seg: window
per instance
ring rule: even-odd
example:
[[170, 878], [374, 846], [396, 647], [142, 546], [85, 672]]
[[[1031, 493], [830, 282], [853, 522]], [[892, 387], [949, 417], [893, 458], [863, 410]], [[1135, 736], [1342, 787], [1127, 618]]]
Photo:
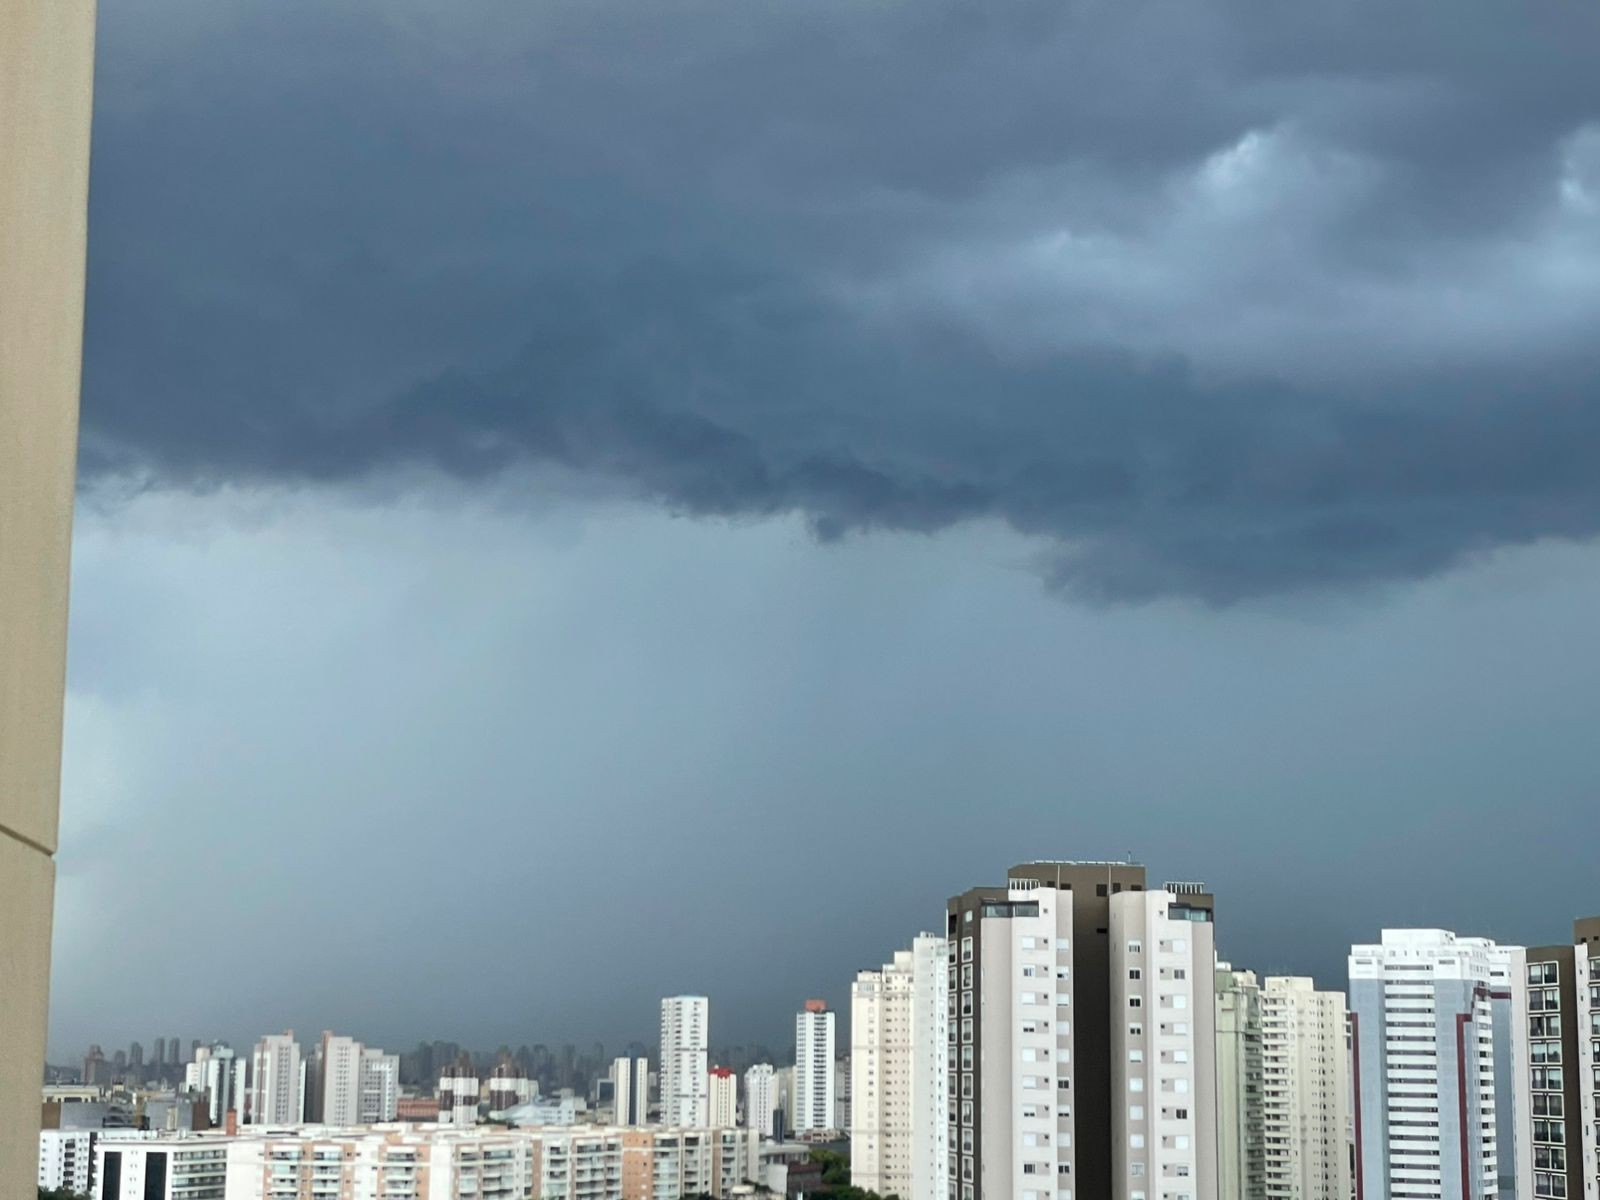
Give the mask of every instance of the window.
[[1131, 968], [1128, 973], [1128, 979], [1136, 981], [1142, 978], [1141, 968]]
[[1129, 1143], [1130, 1148], [1135, 1149], [1143, 1149], [1145, 1146], [1145, 1138], [1143, 1134], [1130, 1134]]
[[1136, 1093], [1142, 1093], [1145, 1089], [1145, 1081], [1142, 1077], [1136, 1076], [1129, 1079], [1129, 1091]]
[[1142, 1007], [1142, 998], [1136, 995], [1129, 997], [1129, 1007], [1136, 1009]]
[[1143, 1030], [1142, 1023], [1130, 1023], [1128, 1027], [1128, 1033], [1130, 1037], [1139, 1037], [1143, 1035]]
[[1128, 1112], [1129, 1120], [1138, 1121], [1142, 1121], [1145, 1115], [1145, 1111], [1142, 1105], [1130, 1105]]
[[1128, 1061], [1134, 1063], [1142, 1063], [1144, 1060], [1143, 1049], [1134, 1048], [1129, 1050], [1128, 1055]]
[[1133, 937], [1128, 943], [1128, 954], [1144, 954], [1144, 943]]

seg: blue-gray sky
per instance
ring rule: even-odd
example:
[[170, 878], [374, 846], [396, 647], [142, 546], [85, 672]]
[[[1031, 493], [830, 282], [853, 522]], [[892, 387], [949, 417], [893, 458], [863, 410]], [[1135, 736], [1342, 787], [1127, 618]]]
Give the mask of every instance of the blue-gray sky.
[[[709, 992], [718, 1040], [781, 1039], [798, 999], [829, 994], [937, 917], [943, 897], [1029, 857], [1122, 856], [1216, 886], [1223, 951], [1246, 964], [1338, 979], [1345, 945], [1386, 923], [1438, 922], [1518, 940], [1553, 940], [1594, 895], [1596, 651], [1600, 513], [1600, 9], [1489, 4], [1041, 3], [490, 3], [102, 0], [78, 534], [52, 1047], [331, 1026], [394, 1045], [434, 1036], [481, 1044], [648, 1037], [660, 993]], [[304, 968], [265, 970], [263, 943]]]

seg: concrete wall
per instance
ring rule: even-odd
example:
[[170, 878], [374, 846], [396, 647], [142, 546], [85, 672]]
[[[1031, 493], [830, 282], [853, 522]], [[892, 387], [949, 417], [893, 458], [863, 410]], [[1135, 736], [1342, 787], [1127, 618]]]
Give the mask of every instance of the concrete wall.
[[0, 914], [0, 1158], [0, 1196], [33, 1195], [46, 1023], [64, 674], [69, 547], [80, 370], [94, 23], [94, 0], [0, 0], [0, 421]]

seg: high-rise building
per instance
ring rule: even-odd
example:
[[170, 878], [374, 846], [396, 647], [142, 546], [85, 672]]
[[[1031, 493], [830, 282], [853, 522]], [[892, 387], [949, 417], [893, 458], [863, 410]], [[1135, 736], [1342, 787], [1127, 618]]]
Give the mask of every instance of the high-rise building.
[[1515, 1192], [1516, 1063], [1526, 1052], [1525, 1019], [1514, 1010], [1514, 981], [1524, 978], [1524, 950], [1440, 929], [1384, 930], [1379, 944], [1353, 946], [1349, 958], [1353, 1086], [1357, 1100], [1355, 1119], [1357, 1194], [1372, 1197], [1443, 1196], [1474, 1200], [1509, 1199]]
[[360, 1109], [362, 1044], [354, 1038], [324, 1030], [320, 1040], [313, 1106], [307, 1118], [335, 1128], [353, 1126], [360, 1122]]
[[1111, 971], [1112, 1125], [1113, 1200], [1132, 1200], [1152, 1194], [1219, 1200], [1213, 898], [1200, 884], [1169, 883], [1161, 890], [1110, 895], [1109, 930]]
[[1262, 1018], [1260, 986], [1254, 972], [1233, 969], [1229, 963], [1218, 962], [1214, 974], [1215, 986], [1218, 1155], [1219, 1194], [1244, 1200], [1265, 1200], [1265, 1145], [1263, 1095]]
[[1575, 921], [1571, 943], [1528, 948], [1517, 984], [1518, 1002], [1513, 1006], [1526, 1012], [1526, 1053], [1518, 1056], [1516, 1093], [1525, 1103], [1518, 1110], [1516, 1142], [1528, 1151], [1517, 1163], [1517, 1196], [1581, 1198], [1600, 1196], [1600, 989], [1600, 916]]
[[858, 972], [851, 992], [851, 1133], [851, 1184], [881, 1195], [895, 1195], [904, 1200], [946, 1200], [948, 1183], [948, 951], [945, 937], [923, 933], [881, 969]]
[[101, 1047], [96, 1044], [91, 1046], [85, 1057], [82, 1075], [82, 1082], [87, 1085], [99, 1085], [109, 1082], [110, 1071]]
[[677, 996], [663, 999], [661, 1007], [660, 1054], [660, 1120], [663, 1125], [704, 1128], [709, 1118], [707, 1087], [708, 1051], [708, 999], [703, 996]]
[[387, 1054], [378, 1048], [362, 1047], [359, 1075], [359, 1097], [357, 1117], [360, 1124], [372, 1124], [396, 1120], [399, 1094], [399, 1055]]
[[487, 1083], [487, 1096], [488, 1112], [490, 1120], [499, 1120], [514, 1109], [532, 1102], [538, 1094], [538, 1084], [525, 1076], [523, 1068], [513, 1061], [502, 1061], [493, 1070]]
[[456, 1126], [476, 1126], [479, 1114], [480, 1082], [465, 1056], [455, 1065], [447, 1066], [441, 1075], [437, 1089], [439, 1123]]
[[256, 1044], [252, 1057], [249, 1118], [252, 1123], [287, 1125], [301, 1123], [306, 1109], [306, 1067], [301, 1048], [290, 1030], [283, 1034], [267, 1035]]
[[90, 1196], [93, 1182], [94, 1148], [97, 1130], [89, 1129], [45, 1129], [39, 1135], [38, 1175], [37, 1180], [39, 1189], [45, 1191], [63, 1191], [77, 1195]]
[[708, 1096], [709, 1124], [711, 1128], [737, 1128], [737, 1076], [731, 1068], [715, 1065], [709, 1070], [707, 1084]]
[[1113, 1031], [1110, 924], [1112, 897], [1145, 888], [1145, 868], [1131, 863], [1035, 862], [1011, 868], [1007, 884], [974, 888], [949, 900], [947, 918], [953, 1063], [950, 1069], [950, 1168], [958, 1200], [1035, 1195], [1030, 1200], [1044, 1200], [1063, 1190], [1087, 1199], [1113, 1196], [1112, 1109], [1127, 1102], [1112, 1091], [1112, 1057], [1125, 1052], [1126, 1023], [1120, 1010]]
[[213, 1127], [223, 1127], [230, 1111], [240, 1116], [245, 1106], [246, 1065], [243, 1059], [238, 1059], [230, 1046], [219, 1043], [206, 1051], [199, 1068], [200, 1088], [204, 1094], [209, 1118]]
[[95, 1151], [96, 1200], [141, 1200], [179, 1196], [222, 1197], [228, 1194], [228, 1168], [229, 1144], [225, 1138], [203, 1136], [190, 1138], [178, 1137], [131, 1141], [114, 1140], [105, 1136], [96, 1140]]
[[803, 1010], [796, 1016], [794, 1132], [801, 1135], [822, 1133], [835, 1129], [835, 1016], [821, 999], [806, 1000]]
[[763, 1138], [774, 1137], [774, 1112], [777, 1106], [777, 1092], [774, 1068], [770, 1063], [759, 1063], [750, 1067], [745, 1074], [746, 1111], [745, 1118], [746, 1126]]
[[630, 1127], [642, 1126], [648, 1122], [649, 1097], [649, 1078], [648, 1059], [644, 1057], [619, 1057], [613, 1061], [611, 1072], [614, 1102], [614, 1119], [617, 1126]]
[[128, 1055], [128, 1063], [130, 1067], [136, 1070], [144, 1066], [144, 1051], [141, 1043], [135, 1041], [130, 1044]]
[[1318, 991], [1309, 977], [1267, 977], [1260, 993], [1262, 1037], [1263, 1095], [1263, 1148], [1265, 1191], [1269, 1200], [1349, 1200], [1352, 1191], [1349, 1057], [1345, 997], [1342, 992]]

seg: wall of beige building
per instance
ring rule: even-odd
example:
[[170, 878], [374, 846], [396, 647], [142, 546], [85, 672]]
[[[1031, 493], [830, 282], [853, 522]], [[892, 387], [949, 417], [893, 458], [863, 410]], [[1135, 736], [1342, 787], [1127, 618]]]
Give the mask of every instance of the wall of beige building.
[[94, 0], [0, 0], [0, 261], [0, 913], [0, 1030], [0, 1196], [33, 1194], [46, 1025], [58, 804], [69, 552], [80, 373], [94, 26]]

